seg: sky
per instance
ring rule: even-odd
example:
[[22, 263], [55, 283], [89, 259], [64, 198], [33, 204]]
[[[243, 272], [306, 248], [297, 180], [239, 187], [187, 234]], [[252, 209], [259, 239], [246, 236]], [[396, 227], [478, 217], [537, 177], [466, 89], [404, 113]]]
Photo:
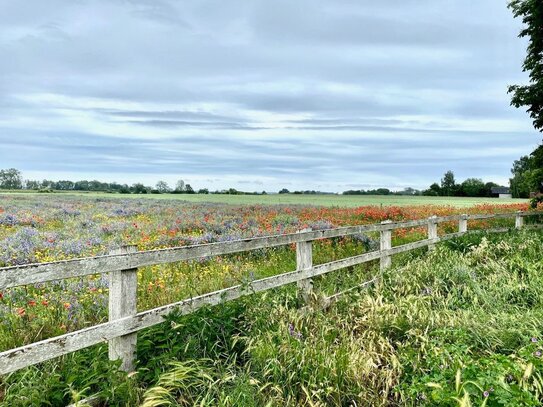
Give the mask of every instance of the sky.
[[505, 0], [273, 0], [192, 0], [178, 1], [156, 0], [0, 0], [0, 168], [18, 167], [27, 179], [92, 179], [152, 185], [163, 179], [173, 186], [179, 178], [195, 187], [214, 190], [232, 187], [246, 191], [312, 189], [336, 192], [351, 189], [426, 187], [451, 169], [459, 182], [470, 176], [507, 185], [512, 161], [531, 152], [541, 140], [525, 110], [512, 108], [506, 86], [527, 82], [527, 75], [521, 71], [527, 42], [517, 37], [522, 22], [513, 18]]

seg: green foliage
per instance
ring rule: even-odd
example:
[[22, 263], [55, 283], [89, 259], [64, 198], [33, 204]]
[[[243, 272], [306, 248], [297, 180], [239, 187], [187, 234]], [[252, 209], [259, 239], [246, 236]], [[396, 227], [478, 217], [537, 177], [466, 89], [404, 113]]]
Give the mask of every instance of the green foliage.
[[22, 189], [23, 185], [23, 181], [22, 177], [21, 172], [14, 168], [9, 169], [0, 170], [0, 189], [12, 189], [10, 190]]
[[442, 190], [438, 183], [432, 183], [434, 184], [430, 185], [429, 189], [424, 191], [423, 192], [422, 194], [426, 196], [441, 196], [442, 194]]
[[525, 86], [515, 85], [509, 87], [509, 93], [512, 93], [512, 99], [511, 104], [516, 107], [527, 106], [527, 111], [533, 120], [534, 127], [543, 132], [543, 29], [543, 8], [540, 0], [512, 0], [509, 5], [512, 10], [515, 17], [521, 18], [524, 25], [519, 35], [528, 39], [527, 55], [523, 64], [523, 71], [528, 72], [530, 80], [530, 84]]
[[139, 391], [134, 380], [118, 370], [118, 363], [110, 362], [107, 357], [107, 349], [103, 344], [48, 362], [13, 373], [0, 380], [0, 406], [12, 407], [64, 406], [81, 400], [87, 397], [95, 395], [110, 405], [123, 405], [128, 399], [137, 402]]
[[[232, 400], [250, 406], [276, 405], [283, 406], [397, 405], [430, 406], [535, 406], [541, 404], [543, 363], [540, 356], [543, 327], [543, 267], [538, 260], [542, 254], [542, 234], [514, 232], [506, 235], [472, 235], [441, 246], [427, 258], [411, 258], [406, 264], [386, 271], [380, 284], [366, 293], [355, 294], [325, 310], [295, 308], [292, 291], [262, 294], [256, 302], [247, 301], [241, 310], [223, 308], [211, 324], [207, 313], [203, 325], [219, 324], [228, 334], [221, 338], [213, 333], [217, 326], [189, 341], [183, 353], [183, 360], [170, 367], [146, 394], [147, 405], [192, 405], [237, 405]], [[194, 320], [182, 326], [181, 338], [194, 338]], [[237, 311], [244, 313], [243, 320], [235, 316]], [[224, 311], [230, 313], [221, 325]], [[234, 339], [224, 340], [231, 334]]]
[[428, 189], [423, 191], [421, 195], [430, 196], [445, 196], [449, 197], [453, 196], [466, 197], [492, 197], [492, 187], [498, 187], [498, 184], [491, 182], [484, 183], [481, 179], [475, 178], [468, 178], [460, 184], [457, 184], [454, 177], [454, 173], [451, 171], [447, 171], [441, 181], [441, 186], [434, 182]]
[[454, 196], [456, 191], [457, 187], [455, 180], [454, 173], [450, 170], [446, 172], [441, 180], [441, 187], [442, 195], [447, 196]]
[[467, 196], [478, 197], [486, 196], [486, 188], [485, 184], [481, 179], [473, 178], [469, 178], [462, 182], [460, 187], [463, 195]]
[[156, 190], [160, 193], [167, 193], [171, 192], [171, 189], [168, 184], [164, 181], [158, 181], [156, 185]]
[[[394, 257], [393, 267], [383, 272], [379, 281], [365, 290], [355, 291], [323, 309], [318, 303], [302, 306], [294, 285], [246, 297], [185, 316], [180, 313], [169, 314], [164, 323], [140, 333], [138, 339], [138, 373], [131, 379], [117, 372], [107, 358], [104, 345], [9, 375], [0, 386], [4, 406], [63, 405], [97, 392], [111, 405], [178, 406], [381, 406], [538, 406], [543, 402], [543, 262], [543, 232], [523, 230], [502, 234], [473, 234], [441, 244], [426, 255], [423, 250]], [[319, 292], [336, 292], [377, 275], [377, 264], [368, 264], [314, 280]], [[338, 240], [316, 248], [315, 264], [353, 252], [356, 245]], [[280, 258], [274, 258], [274, 265], [281, 264]]]
[[511, 189], [514, 197], [521, 197], [525, 198], [529, 197], [531, 192], [543, 192], [543, 145], [539, 145], [530, 155], [521, 157], [520, 159], [515, 161], [511, 170], [514, 177], [510, 179]]
[[543, 195], [540, 195], [535, 197], [530, 200], [530, 206], [532, 209], [536, 209], [538, 206], [539, 205], [543, 203]]

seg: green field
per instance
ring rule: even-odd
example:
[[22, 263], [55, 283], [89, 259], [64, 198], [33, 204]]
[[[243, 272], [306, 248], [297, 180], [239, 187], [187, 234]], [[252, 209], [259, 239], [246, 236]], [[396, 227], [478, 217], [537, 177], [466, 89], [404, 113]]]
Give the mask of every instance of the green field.
[[[417, 196], [401, 196], [391, 195], [387, 196], [373, 195], [306, 195], [284, 194], [252, 195], [194, 194], [120, 194], [89, 192], [74, 193], [70, 192], [58, 192], [54, 194], [65, 196], [71, 196], [108, 197], [125, 199], [136, 198], [161, 199], [172, 199], [198, 203], [203, 202], [222, 203], [240, 205], [246, 204], [251, 205], [257, 204], [270, 205], [276, 204], [334, 206], [342, 207], [375, 206], [400, 206], [423, 205], [448, 205], [458, 207], [470, 207], [474, 205], [486, 203], [495, 204], [506, 204], [527, 202], [526, 199], [469, 198], [465, 197], [439, 197]], [[52, 195], [32, 192], [10, 192], [9, 195], [21, 194]]]
[[[0, 378], [0, 405], [8, 407], [63, 406], [97, 393], [107, 406], [189, 406], [250, 407], [403, 406], [448, 407], [541, 406], [543, 383], [542, 333], [543, 329], [543, 281], [540, 261], [543, 251], [541, 231], [523, 230], [497, 235], [471, 235], [440, 244], [428, 255], [422, 250], [395, 256], [392, 267], [382, 272], [380, 281], [364, 290], [351, 292], [329, 307], [322, 308], [317, 302], [305, 306], [298, 298], [295, 286], [288, 286], [246, 297], [186, 316], [175, 313], [166, 318], [167, 322], [138, 334], [137, 371], [128, 377], [107, 360], [107, 348], [102, 344]], [[316, 293], [336, 292], [368, 279], [377, 272], [376, 265], [359, 265], [348, 271], [315, 279]], [[283, 249], [275, 249], [267, 255], [256, 257], [259, 268], [294, 267], [294, 256]], [[318, 246], [318, 256], [344, 254], [357, 250], [352, 245]], [[179, 284], [180, 269], [175, 271], [170, 282]], [[34, 330], [41, 326], [33, 319]]]
[[[128, 376], [109, 360], [107, 344], [101, 343], [0, 377], [0, 407], [65, 406], [90, 396], [99, 396], [103, 406], [194, 406], [210, 407], [443, 406], [540, 406], [543, 399], [543, 231], [526, 228], [498, 234], [474, 233], [438, 243], [432, 251], [421, 248], [393, 256], [391, 268], [380, 270], [378, 259], [313, 278], [315, 295], [307, 302], [302, 299], [294, 283], [184, 315], [174, 311], [163, 324], [138, 332], [136, 372]], [[145, 195], [44, 193], [23, 192], [0, 195], [0, 267], [104, 255], [121, 246], [136, 246], [140, 251], [235, 240], [272, 234], [293, 233], [306, 226], [320, 228], [373, 224], [386, 219], [398, 221], [466, 213], [512, 212], [528, 206], [516, 200], [384, 196], [278, 195], [254, 196], [204, 195]], [[106, 276], [92, 276], [4, 289], [0, 293], [0, 353], [108, 321], [109, 283]], [[294, 271], [298, 268], [296, 248], [289, 245], [200, 259], [139, 267], [137, 274], [137, 310], [144, 311], [233, 286]], [[317, 240], [312, 243], [312, 264], [321, 265], [379, 249], [379, 233], [370, 232], [339, 238]], [[394, 247], [427, 237], [425, 227], [401, 230], [391, 236]], [[514, 226], [513, 219], [470, 221], [469, 229]], [[273, 203], [338, 205], [334, 207], [198, 204], [204, 200], [237, 204]], [[440, 233], [457, 232], [459, 224], [452, 221], [442, 226]], [[465, 207], [483, 202], [508, 203], [507, 207]], [[336, 303], [327, 303], [327, 297], [348, 290]], [[16, 267], [2, 272], [25, 273]], [[364, 289], [351, 289], [372, 280]], [[403, 206], [378, 208], [378, 204]]]

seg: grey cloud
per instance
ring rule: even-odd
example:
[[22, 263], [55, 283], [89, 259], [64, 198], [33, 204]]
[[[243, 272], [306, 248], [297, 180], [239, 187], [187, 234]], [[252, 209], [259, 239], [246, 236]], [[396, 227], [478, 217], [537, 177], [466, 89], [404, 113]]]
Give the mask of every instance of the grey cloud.
[[387, 183], [430, 183], [451, 167], [461, 176], [492, 175], [506, 179], [512, 160], [528, 152], [539, 139], [524, 112], [510, 108], [506, 85], [526, 80], [520, 69], [526, 43], [516, 38], [520, 23], [514, 20], [504, 3], [493, 0], [442, 2], [423, 0], [361, 2], [353, 0], [329, 1], [216, 1], [180, 2], [161, 0], [34, 1], [1, 3], [0, 10], [0, 164], [45, 173], [56, 171], [139, 174], [187, 173], [215, 180], [217, 187], [228, 174], [249, 187], [272, 178], [315, 185], [357, 183]]

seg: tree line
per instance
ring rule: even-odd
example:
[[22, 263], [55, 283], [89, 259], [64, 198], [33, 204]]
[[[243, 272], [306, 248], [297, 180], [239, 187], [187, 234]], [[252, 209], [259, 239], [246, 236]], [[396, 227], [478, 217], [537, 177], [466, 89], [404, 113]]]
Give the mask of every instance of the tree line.
[[381, 188], [365, 190], [364, 189], [358, 190], [348, 190], [343, 192], [343, 195], [407, 195], [407, 196], [411, 195], [415, 196], [417, 195], [421, 195], [421, 191], [410, 187], [407, 187], [400, 191], [393, 191], [387, 188]]
[[[12, 168], [0, 170], [0, 189], [17, 190], [33, 190], [42, 192], [69, 191], [106, 192], [126, 194], [211, 194], [248, 195], [264, 195], [267, 191], [257, 192], [248, 192], [240, 191], [234, 188], [212, 191], [206, 188], [195, 190], [191, 185], [179, 179], [173, 188], [166, 181], [158, 181], [154, 187], [139, 183], [135, 183], [131, 185], [114, 182], [103, 182], [95, 180], [82, 180], [78, 181], [62, 180], [55, 181], [45, 179], [40, 181], [34, 180], [24, 180], [20, 170]], [[342, 195], [376, 195], [437, 196], [492, 197], [492, 188], [500, 186], [493, 182], [485, 182], [477, 178], [469, 178], [461, 183], [457, 183], [453, 171], [447, 171], [439, 183], [432, 183], [426, 191], [408, 187], [400, 191], [393, 191], [387, 188], [352, 190], [343, 191]], [[514, 162], [512, 170], [513, 178], [510, 179], [512, 197], [526, 198], [538, 191], [543, 192], [543, 144], [529, 155], [522, 157]], [[280, 194], [302, 194], [306, 195], [325, 194], [325, 192], [312, 190], [292, 191], [284, 188], [279, 191]]]
[[387, 188], [382, 188], [366, 190], [349, 190], [342, 193], [345, 195], [394, 195], [417, 196], [435, 196], [468, 197], [493, 197], [492, 188], [500, 186], [493, 182], [484, 182], [480, 179], [476, 178], [469, 178], [461, 183], [457, 183], [453, 172], [449, 170], [444, 175], [440, 182], [431, 184], [428, 189], [420, 190], [409, 187], [399, 191], [392, 191]]
[[428, 189], [422, 191], [422, 195], [429, 196], [436, 196], [479, 197], [493, 197], [492, 188], [499, 187], [501, 186], [493, 182], [485, 182], [481, 179], [477, 178], [468, 178], [461, 183], [457, 183], [453, 171], [449, 170], [444, 175], [439, 184], [436, 182], [430, 185]]
[[[0, 189], [19, 190], [33, 190], [45, 192], [56, 191], [80, 191], [130, 193], [140, 194], [153, 193], [196, 193], [190, 184], [186, 184], [181, 180], [177, 182], [175, 188], [171, 188], [165, 181], [160, 181], [153, 187], [144, 185], [143, 183], [135, 183], [131, 185], [114, 182], [103, 182], [96, 180], [82, 180], [78, 181], [64, 180], [55, 181], [46, 179], [42, 180], [24, 180], [21, 172], [13, 167], [9, 169], [0, 170]], [[204, 189], [197, 192], [204, 193], [208, 193], [208, 190]]]
[[266, 194], [266, 191], [258, 192], [246, 192], [231, 188], [221, 190], [211, 191], [207, 188], [195, 189], [189, 184], [179, 179], [172, 188], [166, 181], [158, 181], [155, 186], [151, 186], [140, 183], [135, 183], [131, 185], [114, 182], [103, 182], [96, 180], [82, 180], [78, 181], [64, 180], [55, 181], [46, 179], [42, 180], [24, 180], [21, 171], [11, 167], [10, 169], [0, 170], [0, 189], [7, 190], [32, 190], [40, 192], [69, 191], [104, 192], [127, 194], [163, 194], [167, 193], [176, 194], [211, 194], [248, 195], [259, 195]]

